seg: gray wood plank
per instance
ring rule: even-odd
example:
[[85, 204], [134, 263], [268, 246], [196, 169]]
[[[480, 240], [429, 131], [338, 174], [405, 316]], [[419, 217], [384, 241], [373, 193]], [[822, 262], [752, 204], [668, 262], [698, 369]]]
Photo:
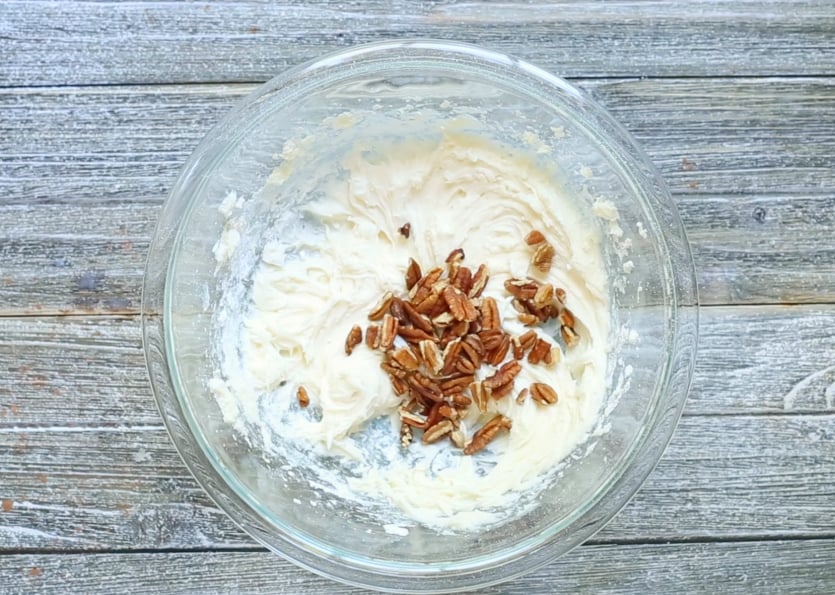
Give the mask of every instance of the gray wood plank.
[[[583, 546], [530, 574], [507, 583], [476, 591], [488, 595], [529, 595], [533, 593], [608, 593], [644, 595], [648, 593], [719, 593], [745, 595], [752, 593], [824, 593], [830, 590], [835, 579], [835, 542], [830, 540], [611, 546], [599, 545]], [[369, 591], [344, 586], [301, 569], [267, 551], [221, 552], [63, 555], [45, 554], [24, 554], [0, 557], [0, 574], [7, 578], [6, 593], [50, 593], [81, 592], [90, 594], [131, 593], [262, 593], [361, 594]]]
[[660, 2], [524, 2], [409, 2], [402, 0], [327, 2], [197, 2], [181, 3], [150, 1], [123, 3], [6, 0], [0, 8], [0, 85], [21, 85], [263, 81], [290, 66], [346, 45], [391, 38], [432, 37], [473, 42], [518, 55], [567, 76], [632, 76], [828, 74], [835, 72], [832, 33], [835, 17], [828, 2], [803, 0], [770, 3], [759, 0], [736, 1]]
[[[72, 317], [58, 318], [0, 318], [0, 420], [0, 428], [52, 427], [149, 426], [159, 427], [160, 419], [151, 394], [144, 366], [138, 318]], [[835, 368], [831, 360], [835, 342], [831, 330], [835, 324], [835, 309], [813, 307], [703, 308], [699, 354], [694, 381], [684, 415], [739, 415], [835, 413]], [[795, 345], [804, 346], [800, 353]]]
[[[529, 575], [498, 586], [480, 590], [484, 594], [523, 595], [548, 592], [636, 594], [657, 593], [716, 593], [746, 595], [753, 593], [824, 593], [835, 584], [835, 543], [831, 540], [801, 541], [607, 546], [597, 545], [583, 546]], [[362, 589], [346, 587], [298, 568], [268, 552], [247, 552], [111, 554], [77, 555], [27, 554], [0, 557], [0, 575], [5, 576], [7, 593], [55, 593], [74, 592], [110, 594], [114, 592], [187, 594], [192, 593], [368, 593]]]
[[[792, 78], [788, 79], [705, 79], [577, 81], [633, 132], [676, 194], [832, 194], [835, 178], [831, 155], [835, 154], [835, 78]], [[249, 85], [196, 85], [190, 86], [0, 90], [0, 151], [0, 204], [21, 204], [123, 201], [160, 201], [166, 194], [186, 158], [209, 128], [241, 97], [254, 88]]]
[[[253, 544], [211, 502], [190, 477], [161, 426], [7, 426], [0, 428], [0, 500], [0, 553], [33, 550], [125, 550], [247, 547]], [[728, 416], [684, 416], [668, 451], [635, 499], [593, 540], [598, 543], [704, 540], [835, 537], [835, 499], [831, 488], [835, 478], [835, 414]]]

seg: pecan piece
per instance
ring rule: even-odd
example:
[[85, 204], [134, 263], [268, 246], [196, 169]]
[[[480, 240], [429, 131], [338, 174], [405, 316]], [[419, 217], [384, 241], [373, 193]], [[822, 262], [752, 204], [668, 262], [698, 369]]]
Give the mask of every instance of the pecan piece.
[[453, 422], [449, 420], [443, 420], [425, 430], [422, 437], [422, 443], [427, 444], [431, 444], [436, 442], [446, 436], [454, 430]]
[[563, 339], [568, 347], [572, 347], [576, 345], [579, 341], [579, 336], [572, 327], [565, 326], [561, 326], [561, 332]]
[[410, 258], [405, 277], [406, 286], [407, 290], [411, 290], [418, 282], [421, 279], [422, 275], [421, 269], [417, 262], [412, 258]]
[[427, 419], [426, 417], [415, 412], [401, 409], [399, 412], [400, 418], [403, 424], [422, 429], [426, 427]]
[[554, 247], [549, 243], [546, 242], [538, 245], [532, 258], [532, 265], [542, 273], [546, 273], [550, 270], [555, 253]]
[[432, 401], [436, 402], [441, 400], [443, 396], [441, 388], [437, 383], [424, 375], [420, 373], [415, 373], [408, 376], [407, 379], [408, 384], [420, 395]]
[[523, 404], [529, 393], [530, 392], [528, 388], [523, 388], [519, 393], [516, 398], [515, 400], [517, 404]]
[[504, 385], [491, 389], [491, 395], [494, 400], [499, 400], [510, 394], [514, 388], [514, 382], [512, 381]]
[[407, 424], [402, 423], [400, 427], [400, 443], [402, 448], [406, 448], [412, 443], [413, 439], [413, 430], [411, 426]]
[[448, 397], [451, 402], [452, 402], [453, 406], [459, 409], [465, 409], [472, 404], [472, 399], [468, 397], [462, 393], [454, 393]]
[[462, 348], [460, 339], [455, 339], [446, 345], [443, 355], [444, 364], [441, 371], [442, 374], [450, 374], [454, 371], [456, 363], [459, 357], [460, 352]]
[[389, 309], [394, 296], [391, 292], [386, 292], [377, 304], [368, 315], [369, 320], [377, 321], [382, 319]]
[[555, 404], [558, 400], [557, 394], [552, 387], [543, 383], [533, 383], [530, 387], [530, 397], [541, 404]]
[[446, 404], [442, 404], [439, 408], [438, 412], [441, 417], [455, 421], [460, 418], [460, 414], [458, 410], [451, 406]]
[[307, 391], [304, 386], [299, 386], [297, 390], [297, 399], [300, 407], [305, 408], [309, 406], [310, 402], [309, 396]]
[[433, 336], [426, 332], [420, 329], [412, 327], [398, 327], [398, 333], [407, 343], [418, 343], [425, 340], [433, 340]]
[[428, 333], [435, 332], [431, 321], [425, 316], [418, 312], [410, 302], [402, 301], [402, 307], [407, 318], [415, 327]]
[[371, 349], [375, 349], [379, 348], [381, 339], [380, 334], [380, 329], [379, 325], [370, 325], [366, 330], [365, 339], [366, 345]]
[[538, 338], [536, 331], [530, 330], [525, 333], [519, 337], [519, 339], [522, 349], [526, 352], [530, 350], [535, 345]]
[[517, 375], [521, 372], [521, 366], [517, 361], [513, 360], [503, 365], [493, 374], [484, 380], [484, 385], [494, 390], [499, 387], [513, 381]]
[[410, 237], [411, 229], [411, 223], [407, 222], [398, 228], [398, 232], [405, 238], [407, 239]]
[[443, 291], [443, 297], [449, 307], [450, 311], [456, 320], [469, 322], [476, 319], [478, 314], [472, 303], [462, 291], [452, 286], [447, 286]]
[[402, 368], [409, 371], [413, 371], [419, 369], [419, 362], [409, 348], [402, 348], [391, 352], [389, 354], [390, 359]]
[[487, 352], [485, 359], [488, 363], [494, 366], [498, 366], [506, 357], [510, 348], [511, 340], [510, 342], [510, 336], [504, 333], [503, 332], [499, 345], [494, 349]]
[[473, 362], [467, 358], [463, 357], [459, 357], [455, 365], [455, 371], [463, 374], [470, 375], [474, 375], [476, 368]]
[[551, 344], [543, 339], [537, 338], [535, 343], [528, 355], [528, 362], [534, 365], [538, 364], [544, 360], [546, 356], [550, 356]]
[[462, 391], [473, 382], [474, 376], [472, 375], [460, 375], [448, 379], [441, 382], [440, 387], [444, 395], [449, 396], [458, 393]]
[[421, 359], [424, 366], [437, 376], [440, 372], [444, 365], [444, 358], [437, 344], [431, 340], [422, 340], [419, 344]]
[[467, 295], [471, 298], [478, 298], [483, 291], [489, 278], [489, 271], [485, 264], [481, 264], [472, 278], [472, 285]]
[[535, 306], [542, 307], [548, 305], [554, 298], [554, 289], [553, 285], [545, 283], [539, 287], [533, 299]]
[[539, 244], [545, 241], [545, 237], [539, 230], [533, 230], [525, 236], [525, 240], [526, 244], [533, 246], [534, 245]]
[[473, 400], [480, 411], [485, 412], [487, 407], [487, 403], [490, 396], [488, 389], [485, 388], [482, 381], [478, 381], [470, 384], [469, 387]]
[[390, 314], [385, 314], [381, 323], [380, 340], [380, 347], [385, 351], [390, 350], [399, 331], [399, 323], [397, 319]]
[[512, 421], [501, 414], [497, 414], [474, 434], [470, 444], [466, 446], [463, 452], [466, 455], [472, 455], [484, 449], [495, 437], [501, 429], [511, 430], [512, 425]]
[[445, 264], [451, 265], [455, 264], [455, 265], [459, 264], [464, 260], [465, 256], [464, 250], [460, 247], [451, 251], [445, 260]]
[[396, 297], [392, 299], [389, 310], [391, 315], [395, 317], [398, 321], [400, 326], [407, 326], [411, 324], [404, 307], [405, 302], [399, 298]]
[[526, 326], [534, 326], [540, 322], [540, 318], [534, 314], [526, 313], [520, 313], [518, 316], [519, 321]]
[[403, 379], [399, 378], [395, 376], [390, 376], [391, 385], [396, 395], [401, 396], [408, 392], [408, 386], [407, 382]]
[[491, 297], [486, 297], [482, 302], [481, 312], [482, 314], [482, 329], [489, 330], [499, 329], [501, 325], [501, 321], [497, 303], [495, 299]]
[[[473, 336], [477, 340], [477, 336], [473, 335], [467, 335], [462, 342], [461, 346], [463, 353], [472, 364], [474, 370], [481, 366], [482, 356], [479, 352], [472, 344], [476, 342], [472, 340]], [[480, 346], [483, 354], [483, 348], [479, 339], [477, 345]]]
[[500, 344], [504, 335], [503, 331], [499, 329], [491, 329], [487, 330], [484, 330], [479, 333], [479, 337], [481, 340], [485, 351], [491, 351], [497, 348]]
[[344, 347], [346, 355], [350, 356], [352, 353], [354, 348], [359, 345], [363, 340], [361, 327], [354, 325], [349, 332], [346, 338]]
[[464, 448], [466, 443], [465, 436], [464, 432], [460, 429], [454, 429], [450, 434], [450, 439], [452, 444], [458, 448]]
[[452, 285], [462, 291], [466, 295], [468, 296], [473, 284], [472, 272], [468, 267], [462, 266], [458, 268], [452, 281]]
[[521, 343], [520, 339], [517, 337], [513, 337], [511, 341], [512, 355], [514, 360], [521, 360], [524, 356], [524, 350]]
[[536, 294], [539, 287], [539, 283], [531, 279], [519, 279], [513, 278], [505, 281], [504, 286], [508, 293], [519, 299], [532, 299]]
[[439, 295], [430, 292], [424, 299], [418, 302], [416, 300], [412, 302], [414, 308], [418, 313], [423, 314], [431, 315], [431, 313], [438, 304], [443, 302]]

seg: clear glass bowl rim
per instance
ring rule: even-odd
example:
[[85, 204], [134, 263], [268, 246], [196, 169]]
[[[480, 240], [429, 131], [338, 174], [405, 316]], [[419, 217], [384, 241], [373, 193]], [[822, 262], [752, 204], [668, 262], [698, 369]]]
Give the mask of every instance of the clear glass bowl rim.
[[[317, 574], [352, 585], [398, 592], [450, 592], [484, 587], [528, 573], [575, 548], [600, 530], [634, 495], [655, 466], [671, 438], [684, 406], [694, 367], [698, 332], [698, 300], [694, 265], [686, 235], [671, 198], [656, 170], [629, 134], [602, 109], [566, 81], [521, 60], [471, 44], [423, 39], [376, 42], [347, 48], [297, 66], [268, 81], [245, 98], [209, 132], [185, 164], [166, 201], [150, 245], [142, 291], [141, 312], [143, 345], [152, 391], [170, 437], [192, 475], [214, 501], [244, 531], [275, 553]], [[536, 87], [550, 89], [592, 117], [606, 133], [606, 142], [619, 149], [622, 164], [654, 215], [662, 222], [658, 229], [669, 261], [667, 290], [671, 315], [671, 348], [664, 377], [655, 396], [656, 405], [629, 458], [607, 490], [587, 505], [572, 525], [522, 552], [509, 547], [510, 554], [442, 570], [424, 565], [403, 566], [396, 574], [361, 563], [303, 547], [289, 535], [279, 535], [226, 483], [191, 432], [169, 368], [163, 316], [167, 274], [172, 260], [180, 218], [190, 207], [182, 202], [183, 189], [210, 168], [219, 137], [227, 138], [245, 114], [268, 95], [294, 84], [327, 78], [335, 71], [346, 70], [365, 60], [383, 63], [388, 70], [419, 62], [446, 66], [457, 65], [472, 72], [493, 71]]]

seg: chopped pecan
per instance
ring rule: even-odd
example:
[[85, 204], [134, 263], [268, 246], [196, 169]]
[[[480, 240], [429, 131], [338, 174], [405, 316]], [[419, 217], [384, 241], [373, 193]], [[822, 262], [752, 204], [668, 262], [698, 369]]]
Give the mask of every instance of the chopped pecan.
[[487, 362], [494, 366], [498, 366], [506, 357], [510, 348], [511, 341], [509, 335], [503, 333], [499, 345], [494, 349], [487, 352], [485, 359]]
[[390, 350], [399, 331], [399, 322], [395, 317], [387, 313], [382, 319], [380, 335], [380, 347], [385, 351]]
[[540, 318], [534, 314], [526, 313], [520, 313], [518, 316], [519, 321], [526, 326], [534, 326], [540, 322]]
[[366, 345], [371, 349], [375, 349], [379, 348], [381, 339], [380, 334], [380, 329], [379, 325], [370, 325], [366, 330], [365, 339]]
[[436, 402], [441, 400], [443, 396], [441, 388], [437, 383], [424, 375], [420, 373], [415, 373], [408, 376], [407, 379], [408, 384], [420, 395], [432, 401]]
[[368, 316], [369, 319], [374, 321], [381, 320], [388, 311], [394, 296], [391, 292], [386, 292], [377, 304], [371, 311]]
[[513, 381], [517, 375], [521, 372], [521, 366], [517, 361], [513, 360], [503, 365], [493, 374], [484, 380], [484, 385], [494, 390], [498, 387], [503, 386], [508, 383]]
[[418, 343], [424, 340], [432, 340], [435, 338], [428, 333], [420, 329], [412, 327], [399, 327], [398, 332], [399, 336], [409, 343]]
[[449, 307], [449, 309], [455, 319], [461, 321], [470, 321], [475, 320], [478, 314], [475, 308], [467, 296], [460, 290], [452, 286], [447, 286], [443, 292], [443, 297]]
[[384, 361], [380, 365], [381, 369], [383, 369], [391, 378], [395, 378], [403, 380], [407, 378], [407, 371], [403, 368]]
[[[474, 370], [481, 366], [482, 357], [478, 350], [473, 345], [472, 338], [478, 339], [477, 335], [467, 335], [462, 341], [461, 345], [463, 353], [472, 364]], [[479, 339], [478, 344], [481, 348], [482, 353], [484, 352]]]
[[473, 400], [480, 411], [485, 412], [487, 407], [487, 403], [490, 396], [482, 381], [478, 381], [470, 384], [469, 387]]
[[536, 331], [530, 330], [523, 334], [519, 338], [523, 351], [527, 352], [535, 345], [538, 337]]
[[533, 299], [535, 306], [542, 307], [548, 305], [554, 298], [554, 289], [553, 285], [546, 283], [539, 287]]
[[545, 241], [545, 237], [539, 230], [534, 230], [527, 234], [525, 240], [526, 244], [533, 246], [534, 245], [539, 244]]
[[422, 301], [416, 301], [412, 302], [415, 310], [422, 314], [432, 315], [430, 314], [439, 303], [444, 303], [444, 307], [446, 307], [445, 302], [441, 299], [439, 295], [429, 292]]
[[411, 223], [407, 222], [398, 228], [398, 232], [405, 238], [407, 239], [410, 237], [411, 229]]
[[405, 277], [406, 286], [407, 290], [411, 290], [415, 286], [422, 276], [422, 272], [418, 263], [412, 258], [410, 258]]
[[532, 261], [533, 266], [541, 272], [546, 273], [550, 270], [555, 253], [554, 247], [549, 243], [545, 242], [538, 245], [533, 256]]
[[421, 429], [427, 427], [427, 420], [426, 416], [421, 415], [418, 413], [401, 409], [399, 415], [402, 423]]
[[452, 285], [462, 291], [466, 295], [468, 295], [472, 287], [473, 283], [472, 272], [468, 267], [462, 266], [458, 268], [452, 281]]
[[512, 381], [504, 385], [491, 389], [491, 395], [494, 400], [499, 400], [506, 396], [512, 392], [514, 388], [514, 382]]
[[395, 376], [390, 376], [391, 385], [396, 395], [401, 396], [407, 393], [408, 389], [408, 383], [403, 379], [399, 378]]
[[558, 316], [559, 321], [562, 325], [574, 328], [575, 324], [575, 319], [573, 314], [568, 308], [563, 308], [560, 312]]
[[459, 263], [463, 261], [465, 257], [465, 254], [463, 249], [459, 247], [451, 251], [445, 260], [445, 264], [449, 264], [457, 262]]
[[454, 430], [453, 422], [449, 420], [443, 420], [426, 429], [423, 434], [422, 441], [425, 444], [431, 444], [440, 440]]
[[417, 328], [431, 334], [434, 330], [432, 323], [428, 318], [417, 311], [412, 304], [406, 301], [402, 301], [402, 307], [409, 321]]
[[299, 386], [297, 390], [297, 399], [300, 407], [305, 408], [309, 406], [310, 402], [309, 396], [307, 391], [304, 386]]
[[471, 405], [472, 399], [468, 397], [462, 393], [454, 393], [448, 397], [449, 399], [455, 407], [461, 409], [465, 409]]
[[410, 349], [406, 348], [402, 348], [397, 350], [389, 352], [390, 359], [402, 368], [409, 371], [413, 371], [418, 369], [420, 364]]
[[489, 271], [486, 265], [481, 264], [472, 278], [472, 285], [467, 295], [471, 298], [476, 298], [481, 295], [489, 278]]
[[491, 329], [489, 330], [484, 330], [479, 333], [479, 337], [481, 340], [485, 351], [491, 351], [497, 348], [500, 344], [505, 333], [499, 329]]
[[407, 326], [411, 323], [406, 313], [404, 306], [405, 302], [397, 297], [396, 297], [392, 299], [389, 310], [391, 315], [397, 319], [400, 326]]
[[476, 368], [473, 362], [467, 358], [463, 357], [459, 357], [455, 365], [455, 371], [463, 374], [472, 375], [475, 373]]
[[454, 370], [462, 348], [460, 339], [456, 339], [447, 344], [444, 350], [443, 356], [444, 364], [441, 371], [444, 374], [451, 374]]
[[409, 446], [412, 442], [413, 438], [413, 430], [411, 426], [405, 423], [401, 423], [400, 430], [400, 441], [401, 447], [405, 448]]
[[417, 304], [423, 301], [426, 297], [432, 293], [432, 286], [437, 283], [443, 273], [443, 269], [436, 267], [427, 273], [410, 289], [409, 296], [413, 303]]
[[486, 330], [492, 330], [499, 329], [501, 325], [501, 321], [497, 303], [495, 299], [491, 297], [486, 297], [482, 302], [481, 312], [482, 314], [482, 328]]
[[469, 323], [466, 321], [459, 321], [449, 326], [448, 330], [451, 335], [455, 337], [462, 337], [466, 335], [469, 331]]
[[512, 354], [514, 360], [521, 360], [524, 356], [524, 351], [521, 344], [519, 337], [513, 337], [511, 340]]
[[443, 355], [438, 346], [433, 340], [422, 340], [419, 344], [421, 359], [424, 366], [436, 375], [440, 373], [444, 365], [444, 360]]
[[563, 339], [568, 347], [572, 347], [576, 345], [579, 341], [579, 336], [572, 327], [562, 326], [561, 328], [561, 332]]
[[539, 338], [537, 338], [535, 343], [528, 355], [528, 362], [534, 365], [541, 363], [545, 359], [546, 355], [550, 355], [551, 345], [549, 342]]
[[439, 408], [439, 415], [444, 418], [449, 419], [454, 421], [460, 419], [460, 412], [456, 409], [446, 404], [442, 404]]
[[523, 388], [519, 393], [516, 398], [515, 400], [517, 404], [523, 404], [529, 393], [529, 389], [527, 388]]
[[346, 338], [344, 347], [346, 355], [350, 356], [352, 353], [354, 348], [359, 345], [363, 340], [361, 327], [354, 325], [349, 332]]
[[508, 293], [519, 299], [531, 299], [535, 296], [539, 286], [538, 282], [531, 279], [519, 279], [513, 278], [505, 281], [504, 286]]
[[565, 301], [567, 296], [565, 290], [561, 288], [556, 288], [555, 291], [555, 296], [560, 303], [565, 303]]
[[431, 407], [427, 416], [426, 427], [427, 428], [431, 427], [438, 423], [442, 418], [441, 411], [441, 407], [446, 404], [442, 401], [434, 402]]
[[460, 375], [448, 379], [441, 382], [440, 387], [444, 395], [449, 396], [458, 393], [462, 391], [473, 382], [474, 376], [472, 375]]
[[552, 387], [543, 383], [533, 383], [530, 387], [530, 397], [541, 404], [555, 404], [558, 400], [557, 394]]
[[500, 430], [504, 429], [510, 430], [512, 426], [512, 421], [501, 414], [497, 414], [473, 435], [471, 442], [467, 445], [463, 451], [465, 455], [472, 455], [482, 450], [493, 440]]
[[466, 444], [465, 436], [464, 432], [460, 429], [454, 429], [450, 434], [450, 439], [453, 445], [459, 448], [464, 448]]

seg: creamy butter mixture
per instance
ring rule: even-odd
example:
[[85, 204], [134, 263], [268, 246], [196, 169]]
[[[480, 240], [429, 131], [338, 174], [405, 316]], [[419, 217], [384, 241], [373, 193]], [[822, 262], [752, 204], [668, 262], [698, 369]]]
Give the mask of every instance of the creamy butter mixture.
[[[292, 401], [296, 387], [303, 384], [312, 399], [309, 411], [299, 411], [291, 425], [275, 430], [285, 439], [302, 440], [356, 461], [358, 472], [349, 485], [356, 492], [391, 502], [416, 521], [435, 526], [468, 529], [497, 519], [496, 510], [510, 511], [519, 491], [530, 489], [588, 436], [598, 417], [605, 390], [609, 317], [606, 276], [597, 227], [577, 211], [549, 173], [535, 164], [533, 157], [516, 154], [483, 136], [447, 130], [438, 142], [404, 141], [370, 153], [359, 147], [342, 162], [345, 175], [330, 185], [324, 196], [305, 208], [315, 230], [288, 242], [277, 239], [267, 244], [253, 278], [252, 299], [237, 346], [241, 372], [213, 389], [257, 416], [257, 409], [246, 404], [270, 394]], [[505, 328], [516, 336], [528, 330], [520, 325], [502, 284], [506, 278], [530, 276], [566, 289], [568, 306], [576, 315], [581, 342], [563, 351], [560, 362], [547, 367], [526, 365], [516, 381], [517, 391], [533, 382], [548, 382], [560, 396], [557, 405], [541, 406], [530, 399], [518, 406], [512, 396], [490, 403], [491, 411], [479, 418], [476, 406], [463, 424], [469, 435], [497, 411], [513, 419], [513, 429], [474, 457], [463, 456], [446, 441], [428, 448], [417, 441], [405, 453], [391, 447], [383, 460], [369, 460], [365, 429], [371, 420], [391, 415], [391, 434], [397, 437], [396, 408], [400, 401], [380, 367], [381, 353], [360, 345], [349, 358], [344, 353], [344, 340], [352, 324], [367, 325], [367, 314], [385, 291], [403, 292], [405, 267], [412, 256], [427, 270], [440, 263], [456, 247], [464, 248], [467, 266], [488, 265], [492, 275], [484, 294], [498, 300]], [[544, 276], [530, 267], [531, 249], [522, 239], [534, 228], [542, 231], [557, 252], [551, 272]], [[404, 238], [397, 230], [409, 221], [412, 237]]]

